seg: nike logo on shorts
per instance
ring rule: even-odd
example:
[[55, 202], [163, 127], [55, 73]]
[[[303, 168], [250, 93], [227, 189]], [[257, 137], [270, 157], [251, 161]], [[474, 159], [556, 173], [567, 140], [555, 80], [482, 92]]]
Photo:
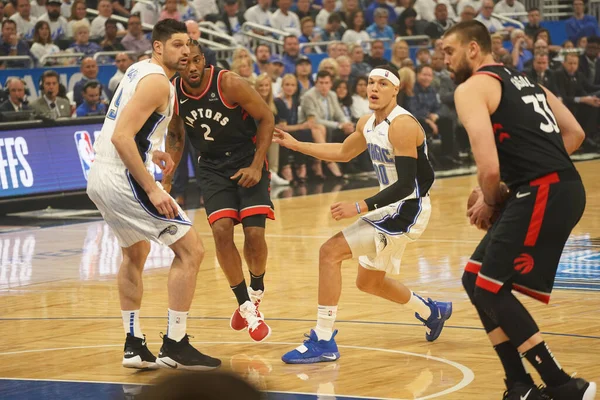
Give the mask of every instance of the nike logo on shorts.
[[522, 193], [518, 192], [517, 191], [516, 198], [522, 198], [527, 196], [531, 194], [531, 192], [526, 193]]

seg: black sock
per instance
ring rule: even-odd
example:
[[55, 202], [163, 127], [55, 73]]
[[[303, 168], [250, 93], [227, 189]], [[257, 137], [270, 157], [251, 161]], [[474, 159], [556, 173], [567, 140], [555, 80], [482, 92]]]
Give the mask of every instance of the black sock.
[[518, 351], [509, 341], [496, 345], [494, 348], [504, 368], [506, 375], [506, 385], [509, 390], [515, 383], [519, 382], [533, 385], [534, 383], [530, 375], [526, 371]]
[[547, 386], [559, 386], [565, 384], [570, 380], [570, 376], [565, 372], [554, 358], [554, 357], [547, 346], [545, 342], [542, 342], [523, 354], [533, 366], [536, 369]]
[[250, 271], [251, 281], [250, 287], [253, 289], [251, 290], [257, 291], [259, 290], [264, 291], [264, 277], [265, 273], [262, 274], [258, 276], [253, 275]]
[[231, 286], [231, 288], [235, 295], [239, 305], [241, 305], [250, 300], [245, 280], [242, 280], [239, 284], [235, 286]]

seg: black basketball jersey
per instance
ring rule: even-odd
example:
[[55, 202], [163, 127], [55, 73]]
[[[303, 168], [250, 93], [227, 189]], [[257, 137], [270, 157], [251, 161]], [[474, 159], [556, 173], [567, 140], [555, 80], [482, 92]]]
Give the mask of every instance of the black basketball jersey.
[[475, 74], [487, 74], [501, 81], [502, 91], [501, 99], [498, 107], [491, 117], [499, 159], [501, 179], [511, 188], [552, 172], [573, 168], [571, 160], [565, 148], [556, 119], [547, 101], [545, 92], [540, 86], [516, 70], [500, 64], [482, 66]]
[[209, 73], [209, 82], [204, 92], [199, 96], [188, 95], [185, 91], [181, 77], [177, 76], [173, 80], [176, 92], [176, 100], [175, 113], [180, 116], [183, 121], [186, 133], [189, 137], [194, 148], [204, 155], [216, 157], [228, 152], [234, 152], [239, 149], [246, 149], [254, 146], [257, 125], [253, 118], [240, 105], [230, 105], [222, 98], [221, 85], [221, 80], [224, 74], [228, 71], [218, 67], [210, 66]]

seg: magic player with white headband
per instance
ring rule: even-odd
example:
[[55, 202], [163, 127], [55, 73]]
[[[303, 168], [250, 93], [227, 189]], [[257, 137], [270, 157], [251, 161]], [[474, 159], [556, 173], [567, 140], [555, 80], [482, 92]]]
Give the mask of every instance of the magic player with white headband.
[[344, 260], [356, 258], [359, 264], [356, 285], [360, 290], [403, 305], [414, 311], [416, 316], [426, 327], [426, 339], [431, 342], [438, 338], [446, 321], [452, 315], [452, 304], [448, 302], [436, 302], [430, 299], [425, 300], [396, 280], [386, 276], [387, 273], [398, 274], [402, 255], [406, 244], [419, 238], [427, 225], [431, 210], [429, 191], [434, 181], [434, 173], [428, 159], [424, 130], [415, 117], [396, 103], [400, 81], [397, 71], [387, 66], [379, 66], [370, 72], [367, 91], [370, 109], [375, 112], [362, 117], [357, 124], [357, 129], [341, 143], [312, 143], [300, 142], [284, 131], [277, 129], [273, 140], [285, 147], [325, 161], [347, 162], [368, 149], [380, 186], [380, 191], [372, 197], [354, 202], [342, 202], [331, 205], [331, 215], [336, 220], [359, 217], [355, 222], [326, 241], [320, 248], [319, 265], [318, 317], [316, 326], [302, 345], [282, 356], [284, 363], [299, 364], [336, 361], [340, 356], [335, 339], [338, 330], [333, 331], [341, 290], [341, 265]]

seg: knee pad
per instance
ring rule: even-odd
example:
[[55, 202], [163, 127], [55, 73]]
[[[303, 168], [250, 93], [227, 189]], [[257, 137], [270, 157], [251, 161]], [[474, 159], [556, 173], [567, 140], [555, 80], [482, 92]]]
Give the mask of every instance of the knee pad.
[[255, 215], [249, 216], [243, 219], [242, 220], [242, 225], [244, 228], [249, 227], [254, 227], [265, 228], [266, 224], [266, 220], [267, 216], [263, 214], [259, 214]]

